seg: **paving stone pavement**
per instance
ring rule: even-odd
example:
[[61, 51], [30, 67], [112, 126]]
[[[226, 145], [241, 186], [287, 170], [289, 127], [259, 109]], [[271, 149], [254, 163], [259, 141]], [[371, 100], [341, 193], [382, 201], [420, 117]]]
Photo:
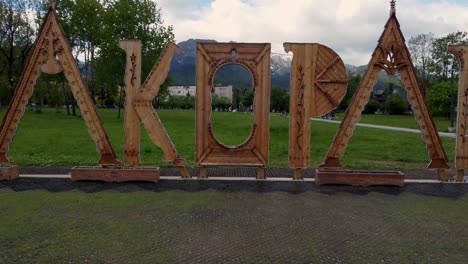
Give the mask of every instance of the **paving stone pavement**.
[[[461, 204], [460, 199], [465, 199], [468, 192], [468, 184], [452, 183], [408, 183], [403, 187], [386, 187], [317, 186], [311, 181], [268, 182], [224, 180], [162, 180], [159, 184], [140, 182], [114, 183], [90, 182], [72, 182], [68, 179], [34, 178], [22, 178], [12, 181], [0, 181], [0, 190], [11, 190], [18, 193], [19, 200], [23, 191], [45, 191], [51, 193], [62, 193], [77, 192], [83, 194], [83, 198], [95, 194], [119, 193], [129, 198], [132, 194], [145, 192], [154, 195], [154, 199], [145, 202], [158, 203], [158, 193], [174, 193], [188, 199], [173, 201], [177, 206], [190, 201], [191, 197], [211, 193], [215, 199], [189, 210], [182, 209], [164, 213], [156, 210], [131, 209], [129, 214], [136, 217], [143, 228], [150, 228], [145, 241], [160, 241], [159, 245], [144, 251], [122, 253], [106, 256], [105, 263], [346, 263], [394, 263], [399, 260], [403, 263], [462, 263], [468, 256], [464, 240], [468, 235], [465, 217], [453, 222], [447, 216], [448, 208], [455, 210], [467, 210], [467, 204]], [[100, 253], [84, 254], [82, 261], [63, 258], [63, 262], [104, 262], [96, 260]], [[15, 244], [2, 245], [7, 260], [25, 262], [21, 256], [10, 255], [8, 248]], [[109, 217], [115, 226], [123, 216], [116, 212], [108, 211], [101, 217]], [[165, 256], [163, 260], [151, 262], [147, 260], [156, 254]], [[43, 204], [49, 207], [55, 202], [49, 197]], [[439, 207], [433, 203], [442, 203], [449, 207]], [[109, 241], [119, 246], [120, 241]], [[92, 210], [99, 214], [103, 209]]]

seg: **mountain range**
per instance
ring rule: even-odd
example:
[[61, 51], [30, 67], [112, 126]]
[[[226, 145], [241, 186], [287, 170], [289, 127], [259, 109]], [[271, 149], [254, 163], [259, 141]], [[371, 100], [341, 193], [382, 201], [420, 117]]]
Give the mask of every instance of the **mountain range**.
[[[170, 75], [173, 81], [173, 85], [184, 86], [191, 86], [195, 85], [196, 79], [196, 42], [217, 42], [216, 40], [200, 39], [190, 39], [179, 43], [178, 44], [182, 51], [180, 54], [176, 54], [171, 62]], [[215, 74], [215, 85], [232, 85], [237, 88], [250, 88], [252, 83], [250, 73], [241, 66], [237, 65], [225, 65]], [[292, 55], [288, 54], [271, 53], [271, 85], [280, 87], [285, 90], [289, 91], [290, 76]], [[385, 89], [386, 83], [392, 82], [395, 88], [402, 87], [397, 76], [388, 76], [383, 72], [379, 75], [379, 80], [374, 89], [376, 91]], [[345, 64], [349, 76], [358, 75], [364, 75], [368, 65], [356, 66]]]

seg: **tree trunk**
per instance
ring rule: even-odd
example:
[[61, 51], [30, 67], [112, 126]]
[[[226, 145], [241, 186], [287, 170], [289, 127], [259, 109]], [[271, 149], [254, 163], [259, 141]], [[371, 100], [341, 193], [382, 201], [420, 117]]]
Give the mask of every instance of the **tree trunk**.
[[118, 115], [117, 116], [119, 120], [121, 116], [121, 114], [122, 101], [123, 95], [123, 91], [121, 88], [119, 98], [118, 113]]
[[91, 77], [91, 83], [90, 87], [93, 103], [95, 104], [97, 103], [95, 99], [96, 94], [95, 87], [95, 81], [94, 66], [93, 68], [94, 62], [94, 45], [91, 45], [90, 50], [90, 57], [91, 73], [90, 71]]
[[76, 102], [74, 98], [72, 96], [72, 115], [75, 116], [76, 116]]

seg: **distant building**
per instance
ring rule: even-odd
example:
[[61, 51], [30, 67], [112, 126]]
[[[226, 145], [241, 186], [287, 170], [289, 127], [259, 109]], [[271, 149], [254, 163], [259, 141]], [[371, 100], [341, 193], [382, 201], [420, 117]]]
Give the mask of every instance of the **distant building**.
[[195, 96], [196, 94], [196, 86], [170, 86], [169, 85], [168, 90], [171, 96], [185, 96], [188, 94], [192, 96]]
[[[185, 96], [188, 94], [192, 96], [196, 96], [196, 86], [170, 86], [168, 87], [169, 93], [170, 95], [175, 96]], [[218, 96], [222, 96], [227, 97], [232, 103], [233, 92], [233, 88], [232, 84], [227, 86], [218, 86], [214, 87], [214, 93], [218, 95]]]
[[219, 96], [227, 97], [231, 103], [232, 101], [233, 93], [233, 89], [232, 85], [227, 85], [229, 86], [222, 86], [214, 87], [214, 93], [218, 95]]

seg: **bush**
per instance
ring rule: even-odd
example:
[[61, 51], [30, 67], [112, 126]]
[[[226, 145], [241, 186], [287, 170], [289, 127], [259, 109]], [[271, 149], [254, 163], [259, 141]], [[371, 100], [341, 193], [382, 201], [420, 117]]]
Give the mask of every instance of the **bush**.
[[385, 111], [389, 114], [392, 115], [400, 115], [404, 113], [404, 112], [408, 110], [408, 104], [406, 100], [402, 98], [397, 94], [393, 94], [389, 97], [388, 97], [384, 104]]
[[371, 99], [367, 105], [366, 105], [364, 110], [363, 113], [366, 114], [374, 114], [377, 110], [381, 108], [381, 106], [379, 102], [375, 100]]

